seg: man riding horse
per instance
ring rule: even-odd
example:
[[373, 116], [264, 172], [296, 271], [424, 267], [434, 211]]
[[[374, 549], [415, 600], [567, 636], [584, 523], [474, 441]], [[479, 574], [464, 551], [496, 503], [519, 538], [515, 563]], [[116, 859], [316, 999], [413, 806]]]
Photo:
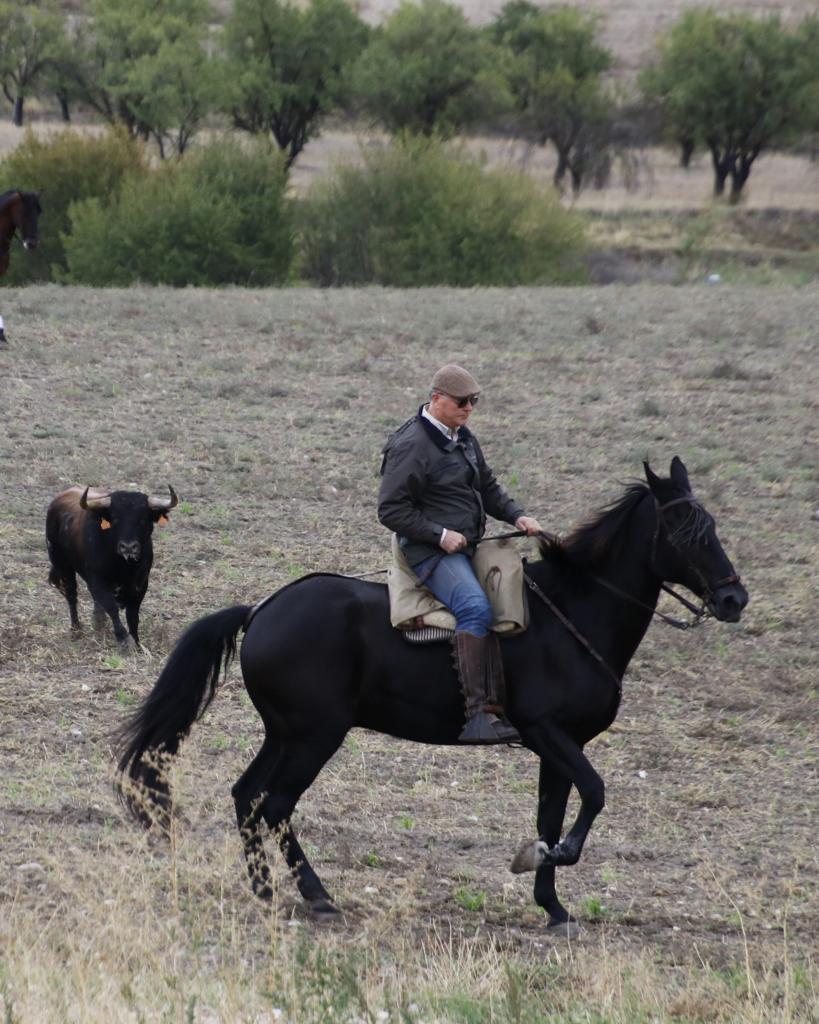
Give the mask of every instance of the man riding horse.
[[440, 368], [432, 377], [429, 402], [392, 434], [384, 446], [378, 512], [380, 522], [398, 535], [400, 548], [419, 579], [457, 618], [453, 643], [456, 666], [464, 694], [467, 720], [458, 740], [463, 743], [510, 743], [521, 739], [504, 714], [505, 689], [498, 636], [491, 629], [493, 618], [491, 606], [471, 566], [476, 544], [484, 534], [487, 513], [534, 536], [542, 529], [500, 486], [485, 459], [477, 440], [466, 424], [479, 399], [480, 389], [470, 372], [453, 363]]

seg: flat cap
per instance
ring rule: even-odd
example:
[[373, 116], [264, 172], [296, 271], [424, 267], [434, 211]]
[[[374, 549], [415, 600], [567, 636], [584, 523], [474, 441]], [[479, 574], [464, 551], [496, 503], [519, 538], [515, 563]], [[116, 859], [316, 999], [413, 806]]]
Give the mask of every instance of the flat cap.
[[468, 371], [456, 364], [446, 364], [435, 372], [430, 387], [430, 391], [440, 391], [456, 398], [462, 398], [480, 393], [480, 387], [477, 382]]

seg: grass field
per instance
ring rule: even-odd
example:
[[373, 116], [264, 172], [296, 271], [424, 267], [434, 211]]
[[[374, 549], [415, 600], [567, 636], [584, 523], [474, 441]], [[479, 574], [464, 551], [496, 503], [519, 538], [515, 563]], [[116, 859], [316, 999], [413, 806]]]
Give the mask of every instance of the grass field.
[[[1, 353], [0, 548], [0, 1003], [7, 1022], [181, 1021], [550, 1022], [580, 1024], [655, 1022], [809, 1022], [819, 1015], [817, 961], [817, 583], [819, 479], [816, 289], [715, 287], [432, 291], [95, 291], [52, 286], [0, 292], [11, 348]], [[451, 357], [471, 367], [487, 391], [473, 423], [499, 476], [548, 529], [563, 532], [638, 474], [643, 456], [665, 473], [672, 454], [680, 454], [752, 596], [741, 625], [708, 624], [692, 635], [652, 626], [629, 671], [619, 720], [588, 751], [608, 785], [608, 799], [578, 866], [558, 872], [559, 892], [582, 923], [573, 941], [549, 938], [526, 877], [507, 871], [518, 844], [534, 836], [537, 765], [525, 750], [421, 748], [356, 729], [301, 802], [294, 818], [312, 862], [346, 913], [338, 925], [320, 926], [306, 916], [290, 879], [278, 868], [279, 897], [270, 909], [255, 901], [246, 882], [229, 789], [261, 743], [261, 727], [235, 668], [183, 748], [174, 776], [181, 814], [171, 845], [153, 841], [124, 816], [113, 797], [111, 733], [150, 687], [179, 631], [194, 618], [238, 601], [251, 602], [309, 570], [361, 572], [385, 566], [389, 539], [374, 517], [379, 447], [387, 433], [415, 408], [434, 367]], [[156, 563], [143, 611], [144, 653], [123, 658], [110, 637], [70, 640], [66, 603], [48, 584], [42, 524], [49, 499], [70, 482], [162, 491], [170, 481], [181, 496], [169, 527], [155, 534]]]

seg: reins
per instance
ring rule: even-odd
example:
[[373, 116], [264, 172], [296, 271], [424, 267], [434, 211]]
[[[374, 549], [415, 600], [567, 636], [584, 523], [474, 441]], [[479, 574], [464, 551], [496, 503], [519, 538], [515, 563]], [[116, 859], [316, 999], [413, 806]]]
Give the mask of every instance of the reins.
[[609, 673], [615, 682], [619, 698], [622, 694], [622, 680], [603, 657], [577, 628], [574, 624], [543, 591], [539, 586], [529, 575], [524, 572], [524, 578], [527, 586], [547, 607], [558, 620], [605, 670]]
[[[698, 607], [665, 583], [661, 582], [661, 589], [673, 597], [695, 616], [694, 622], [686, 622], [661, 612], [599, 576], [589, 573], [592, 579], [620, 597], [650, 612], [672, 627], [681, 630], [687, 630], [693, 628], [709, 617], [704, 602]], [[476, 543], [526, 536], [526, 531], [521, 530], [481, 539]], [[733, 575], [715, 583], [715, 588], [735, 582], [739, 582], [739, 577]], [[659, 514], [670, 505], [693, 500], [688, 498], [681, 498], [657, 507]], [[558, 539], [555, 535], [541, 530], [540, 535], [544, 540], [554, 542]], [[536, 593], [539, 588], [532, 582], [531, 589]], [[652, 551], [652, 566], [654, 561], [653, 555], [654, 545]], [[543, 601], [546, 595], [539, 595]], [[710, 591], [712, 587], [705, 588]]]
[[704, 601], [700, 606], [694, 604], [665, 583], [661, 583], [661, 589], [673, 597], [695, 616], [694, 621], [688, 622], [669, 615], [654, 608], [601, 577], [592, 574], [591, 578], [614, 594], [647, 611], [672, 627], [684, 631], [696, 627], [709, 617]]

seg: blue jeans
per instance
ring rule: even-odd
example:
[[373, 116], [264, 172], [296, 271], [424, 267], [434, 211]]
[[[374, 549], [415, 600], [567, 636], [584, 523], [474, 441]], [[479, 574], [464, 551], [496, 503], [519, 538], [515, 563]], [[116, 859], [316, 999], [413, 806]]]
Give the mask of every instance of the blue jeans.
[[420, 578], [424, 577], [425, 571], [438, 560], [432, 574], [424, 580], [424, 584], [456, 617], [456, 631], [465, 631], [482, 638], [488, 634], [493, 621], [493, 612], [489, 601], [475, 575], [470, 558], [465, 554], [459, 552], [441, 556], [435, 555], [413, 566], [413, 570]]

